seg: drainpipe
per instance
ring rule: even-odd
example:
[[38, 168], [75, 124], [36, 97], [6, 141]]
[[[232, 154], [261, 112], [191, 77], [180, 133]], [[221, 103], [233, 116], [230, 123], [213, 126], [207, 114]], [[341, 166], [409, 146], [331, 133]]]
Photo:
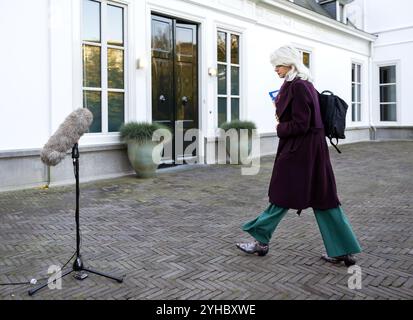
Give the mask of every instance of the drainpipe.
[[370, 136], [370, 140], [376, 140], [376, 127], [374, 126], [373, 119], [373, 111], [374, 103], [373, 96], [375, 81], [374, 82], [373, 78], [374, 69], [373, 71], [374, 64], [373, 66], [374, 46], [374, 42], [370, 42], [370, 47], [369, 68], [369, 116]]
[[[48, 88], [49, 88], [48, 101], [49, 106], [48, 115], [48, 125], [49, 137], [51, 137], [52, 133], [52, 85], [51, 78], [52, 80], [51, 70], [52, 64], [51, 66], [52, 47], [51, 49], [52, 33], [51, 35], [52, 29], [52, 23], [51, 19], [53, 18], [52, 15], [52, 0], [49, 0], [48, 3], [48, 51], [49, 58], [48, 56], [49, 65], [48, 76], [49, 83]], [[51, 181], [51, 173], [50, 166], [44, 164], [46, 167], [45, 174], [46, 172], [46, 185], [42, 187], [45, 189], [49, 188]]]
[[[369, 91], [368, 89], [369, 95], [369, 118], [370, 136], [370, 140], [376, 140], [376, 128], [374, 125], [373, 120], [373, 116], [374, 100], [373, 102], [374, 94], [373, 96], [374, 91], [374, 87], [375, 83], [374, 78], [374, 69], [373, 71], [374, 66], [373, 62], [374, 50], [374, 42], [370, 42], [370, 46], [369, 67]], [[362, 10], [363, 16], [362, 26], [364, 31], [366, 31], [367, 23], [366, 18], [367, 14], [366, 5], [366, 0], [363, 0], [363, 6]]]

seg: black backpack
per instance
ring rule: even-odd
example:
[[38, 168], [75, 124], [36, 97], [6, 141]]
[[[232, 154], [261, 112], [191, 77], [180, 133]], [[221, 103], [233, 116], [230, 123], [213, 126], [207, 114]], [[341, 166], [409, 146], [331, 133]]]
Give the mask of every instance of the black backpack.
[[[322, 94], [318, 93], [321, 115], [324, 126], [325, 132], [325, 136], [329, 138], [331, 145], [340, 153], [342, 152], [337, 148], [338, 143], [338, 139], [345, 139], [346, 115], [348, 107], [347, 103], [342, 99], [331, 92], [331, 91], [326, 90], [321, 93]], [[336, 139], [336, 144], [333, 143], [332, 139]]]

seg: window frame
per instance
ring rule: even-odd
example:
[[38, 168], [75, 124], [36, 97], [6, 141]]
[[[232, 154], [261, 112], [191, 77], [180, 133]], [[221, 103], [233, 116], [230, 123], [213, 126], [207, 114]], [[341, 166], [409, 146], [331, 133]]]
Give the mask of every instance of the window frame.
[[341, 4], [338, 0], [336, 3], [338, 4], [337, 9], [337, 20], [340, 22], [345, 23], [344, 19], [345, 11], [345, 5]]
[[[312, 51], [310, 50], [298, 48], [298, 50], [300, 53], [301, 60], [304, 66], [306, 66], [310, 71], [311, 73], [312, 65]], [[309, 66], [307, 67], [304, 63], [303, 59], [304, 53], [308, 53], [309, 57]]]
[[[80, 23], [79, 30], [80, 50], [81, 54], [80, 61], [80, 103], [84, 108], [84, 91], [90, 91], [94, 92], [99, 91], [101, 95], [101, 131], [87, 133], [88, 136], [100, 136], [104, 135], [113, 136], [119, 136], [119, 131], [109, 131], [109, 93], [114, 92], [119, 92], [123, 93], [124, 102], [123, 117], [123, 123], [127, 122], [129, 111], [129, 75], [128, 71], [130, 62], [129, 54], [128, 50], [129, 46], [129, 3], [121, 0], [117, 1], [105, 0], [88, 0], [100, 3], [100, 42], [91, 42], [83, 40], [83, 0], [79, 0]], [[85, 87], [83, 84], [84, 77], [83, 76], [84, 67], [83, 58], [83, 45], [89, 45], [101, 48], [101, 88]], [[123, 46], [115, 45], [107, 43], [107, 33], [108, 17], [107, 12], [108, 6], [115, 6], [123, 9]], [[108, 88], [108, 49], [119, 49], [123, 51], [123, 89]]]
[[[363, 94], [363, 81], [364, 79], [363, 74], [364, 66], [363, 62], [353, 60], [351, 63], [351, 71], [352, 73], [353, 64], [356, 68], [355, 69], [355, 77], [354, 82], [352, 76], [351, 79], [351, 121], [354, 123], [358, 123], [363, 121], [363, 101], [364, 103]], [[360, 68], [360, 79], [357, 79], [357, 66], [361, 67]], [[360, 85], [360, 91], [359, 95], [360, 97], [360, 101], [357, 101], [358, 91], [358, 85]], [[355, 99], [353, 102], [353, 84], [355, 87]], [[354, 111], [353, 108], [353, 104], [355, 104], [356, 105]], [[358, 118], [358, 115], [360, 115], [360, 118]]]
[[302, 43], [298, 42], [292, 42], [291, 44], [298, 50], [300, 54], [301, 60], [303, 63], [303, 52], [308, 53], [309, 55], [309, 68], [310, 74], [314, 82], [315, 82], [316, 76], [313, 71], [316, 70], [314, 57], [317, 49], [315, 47], [306, 45]]
[[[400, 96], [401, 92], [400, 83], [400, 61], [396, 60], [398, 61], [394, 61], [382, 62], [376, 63], [377, 68], [376, 69], [376, 80], [377, 96], [378, 114], [377, 118], [379, 123], [389, 125], [396, 125], [400, 124], [401, 114], [401, 109]], [[395, 86], [396, 94], [396, 102], [381, 102], [381, 97], [380, 90], [382, 86], [380, 79], [380, 69], [383, 67], [388, 67], [393, 65], [395, 68], [395, 73], [396, 73], [395, 77], [396, 83], [389, 83], [383, 84], [388, 86], [393, 85]], [[396, 113], [396, 120], [381, 120], [381, 106], [390, 104], [395, 104], [396, 110], [395, 115]]]
[[[233, 98], [238, 99], [239, 103], [238, 111], [240, 121], [242, 118], [242, 102], [243, 88], [242, 84], [243, 82], [242, 78], [243, 72], [242, 64], [243, 54], [243, 36], [242, 32], [233, 30], [233, 29], [217, 26], [215, 33], [215, 58], [217, 70], [218, 73], [218, 66], [221, 65], [226, 66], [226, 94], [220, 94], [218, 88], [218, 76], [215, 88], [216, 88], [216, 114], [215, 125], [218, 127], [222, 124], [217, 122], [219, 122], [219, 112], [218, 105], [219, 98], [225, 98], [227, 102], [226, 111], [226, 122], [232, 121], [232, 110], [231, 110]], [[226, 63], [218, 61], [218, 35], [219, 31], [226, 34]], [[231, 58], [231, 36], [233, 35], [238, 36], [238, 64], [232, 63]], [[239, 69], [239, 84], [238, 82], [239, 94], [234, 96], [231, 89], [232, 77], [232, 67], [235, 67]]]

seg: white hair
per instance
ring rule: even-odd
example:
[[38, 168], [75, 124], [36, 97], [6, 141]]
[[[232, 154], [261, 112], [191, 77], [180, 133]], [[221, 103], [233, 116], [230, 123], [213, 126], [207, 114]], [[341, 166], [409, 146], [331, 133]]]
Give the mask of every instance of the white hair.
[[302, 79], [311, 82], [313, 81], [309, 69], [303, 64], [301, 56], [299, 51], [292, 46], [288, 45], [279, 48], [271, 54], [270, 59], [271, 64], [275, 67], [280, 65], [287, 66], [291, 67], [291, 69], [286, 75], [286, 81], [290, 81], [294, 80], [297, 76]]

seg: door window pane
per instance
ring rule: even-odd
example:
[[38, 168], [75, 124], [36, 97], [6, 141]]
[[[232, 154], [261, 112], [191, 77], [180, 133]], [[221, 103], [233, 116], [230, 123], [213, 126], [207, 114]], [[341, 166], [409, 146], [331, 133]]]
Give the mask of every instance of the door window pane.
[[88, 87], [101, 88], [101, 48], [96, 46], [83, 45], [83, 86]]
[[239, 64], [239, 36], [237, 35], [231, 35], [231, 63], [234, 64]]
[[387, 66], [385, 67], [380, 67], [380, 82], [381, 84], [388, 83], [395, 83], [396, 81], [396, 67], [394, 66]]
[[240, 91], [239, 90], [239, 67], [231, 67], [231, 94], [234, 95], [239, 95]]
[[239, 120], [239, 98], [232, 98], [231, 101], [231, 121], [235, 120]]
[[226, 62], [226, 33], [222, 32], [218, 32], [217, 41], [217, 51], [218, 61], [221, 62]]
[[218, 65], [218, 94], [221, 94], [226, 95], [227, 93], [227, 67], [224, 65]]
[[108, 40], [108, 44], [113, 45], [123, 45], [124, 41], [123, 18], [123, 8], [110, 5], [109, 4], [107, 10], [108, 18], [107, 16], [108, 22], [107, 28], [108, 32], [107, 38]]
[[177, 54], [182, 55], [193, 57], [194, 53], [193, 37], [194, 38], [193, 30], [188, 28], [188, 29], [181, 27], [176, 29], [176, 50]]
[[360, 103], [361, 101], [361, 84], [357, 84], [357, 100], [356, 102]]
[[380, 102], [396, 102], [396, 85], [391, 85], [387, 86], [381, 86], [380, 89]]
[[88, 109], [92, 112], [93, 116], [93, 121], [88, 131], [92, 133], [101, 132], [102, 128], [101, 113], [101, 92], [99, 91], [84, 91], [83, 94], [83, 107]]
[[124, 122], [124, 93], [118, 92], [109, 92], [108, 95], [108, 121], [109, 119], [108, 126], [109, 132], [118, 132], [120, 127]]
[[83, 0], [83, 8], [82, 31], [82, 37], [84, 41], [97, 42], [101, 42], [100, 31], [100, 3], [95, 1]]
[[218, 126], [219, 126], [223, 123], [227, 122], [227, 116], [226, 118], [227, 112], [227, 99], [225, 98], [218, 98]]
[[108, 88], [124, 89], [124, 50], [108, 48]]
[[152, 23], [152, 50], [162, 51], [166, 52], [170, 52], [171, 51], [172, 43], [172, 32], [171, 27], [169, 23], [155, 20], [153, 20]]
[[381, 121], [397, 121], [396, 112], [396, 104], [383, 104], [379, 107], [381, 108], [380, 113], [381, 117]]

